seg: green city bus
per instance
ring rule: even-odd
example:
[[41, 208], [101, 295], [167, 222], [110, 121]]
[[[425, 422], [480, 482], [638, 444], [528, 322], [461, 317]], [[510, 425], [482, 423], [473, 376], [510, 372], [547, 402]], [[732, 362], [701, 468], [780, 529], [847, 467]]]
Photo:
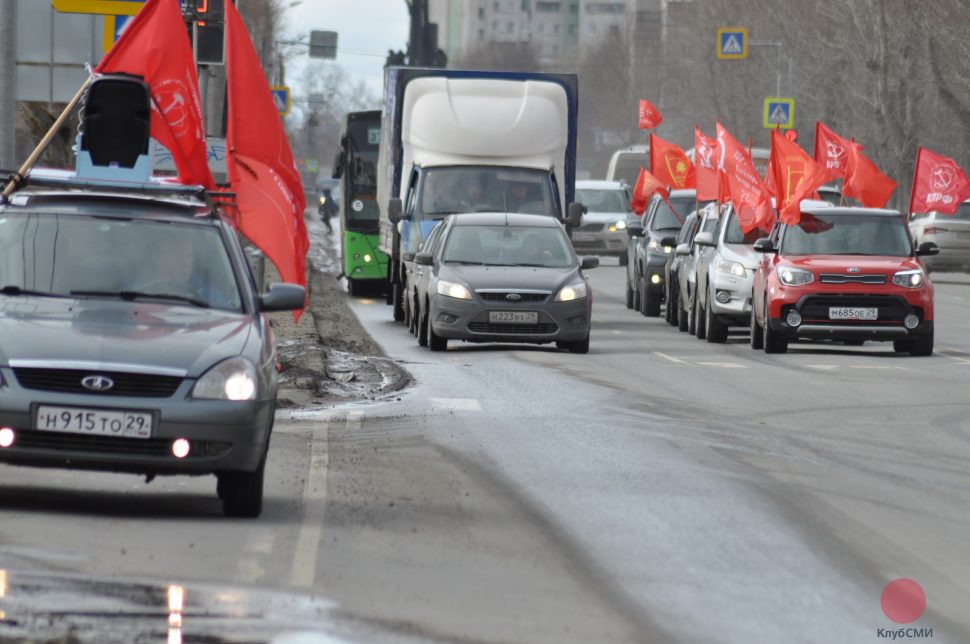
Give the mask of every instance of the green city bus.
[[378, 152], [380, 140], [381, 111], [348, 112], [340, 143], [341, 147], [332, 175], [340, 180], [339, 216], [341, 237], [341, 269], [348, 282], [348, 290], [351, 295], [359, 295], [366, 291], [381, 292], [387, 285], [388, 257], [379, 250], [379, 209], [376, 201]]

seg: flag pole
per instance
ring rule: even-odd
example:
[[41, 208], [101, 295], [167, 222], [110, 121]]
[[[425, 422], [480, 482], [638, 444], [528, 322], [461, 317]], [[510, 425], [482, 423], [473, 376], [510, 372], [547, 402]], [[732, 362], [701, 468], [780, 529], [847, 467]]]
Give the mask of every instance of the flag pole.
[[27, 159], [16, 174], [9, 179], [2, 193], [2, 199], [6, 198], [15, 191], [24, 180], [26, 174], [36, 163], [79, 102], [94, 76], [90, 75], [84, 82]]

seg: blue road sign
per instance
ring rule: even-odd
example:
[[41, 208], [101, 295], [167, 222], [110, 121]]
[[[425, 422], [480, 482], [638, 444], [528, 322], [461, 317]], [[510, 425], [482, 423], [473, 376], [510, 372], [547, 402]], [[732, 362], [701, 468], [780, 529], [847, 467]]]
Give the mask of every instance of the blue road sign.
[[290, 97], [289, 88], [286, 86], [272, 86], [271, 88], [274, 104], [275, 104], [280, 115], [284, 116], [288, 114], [290, 110]]
[[746, 28], [740, 27], [722, 27], [717, 30], [717, 57], [721, 59], [743, 59], [747, 58], [748, 52], [748, 36]]
[[774, 129], [779, 127], [782, 129], [789, 129], [793, 127], [794, 121], [794, 98], [769, 97], [764, 99], [763, 116], [763, 126], [768, 129]]

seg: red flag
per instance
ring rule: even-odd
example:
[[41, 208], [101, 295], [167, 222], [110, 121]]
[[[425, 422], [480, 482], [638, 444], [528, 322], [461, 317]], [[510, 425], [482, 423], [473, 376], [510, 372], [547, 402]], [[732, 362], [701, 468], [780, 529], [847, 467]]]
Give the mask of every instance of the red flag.
[[771, 134], [771, 149], [769, 165], [775, 187], [775, 195], [781, 222], [790, 225], [798, 224], [801, 217], [800, 204], [802, 200], [810, 197], [819, 187], [832, 179], [834, 171], [828, 169], [812, 160], [795, 142], [774, 130]]
[[954, 214], [962, 202], [970, 198], [970, 181], [963, 170], [950, 158], [938, 154], [919, 146], [916, 161], [909, 211], [911, 213], [921, 213], [933, 210], [948, 215]]
[[725, 175], [725, 184], [735, 208], [742, 231], [746, 233], [756, 228], [769, 232], [773, 226], [775, 217], [771, 202], [771, 195], [754, 166], [750, 153], [718, 122], [717, 127], [717, 137], [721, 152], [720, 157], [719, 170]]
[[649, 202], [650, 196], [656, 193], [663, 195], [668, 187], [650, 173], [641, 167], [633, 192], [631, 203], [631, 207], [634, 212], [639, 215], [643, 214]]
[[843, 184], [843, 195], [856, 199], [866, 207], [881, 208], [885, 206], [896, 187], [896, 182], [881, 172], [875, 164], [862, 153], [862, 146], [854, 142], [850, 142], [848, 153], [847, 167]]
[[653, 129], [662, 123], [663, 117], [655, 107], [648, 101], [644, 99], [640, 99], [639, 104], [639, 129]]
[[816, 124], [814, 148], [814, 160], [828, 169], [835, 171], [834, 178], [844, 177], [847, 169], [848, 153], [852, 142], [838, 135], [824, 124], [817, 120]]
[[207, 161], [207, 154], [196, 68], [179, 5], [171, 0], [148, 0], [96, 68], [97, 73], [125, 73], [142, 77], [150, 89], [152, 104], [150, 123], [151, 136], [171, 152], [181, 182], [212, 188], [214, 183]]
[[236, 196], [238, 227], [275, 265], [284, 281], [306, 285], [305, 265], [309, 243], [303, 215], [305, 204], [302, 182], [293, 162], [293, 156], [268, 84], [255, 50], [240, 16], [233, 3], [227, 2], [225, 6], [225, 21], [228, 121], [227, 138], [229, 179]]
[[687, 154], [679, 147], [650, 133], [650, 142], [651, 173], [659, 180], [675, 189], [696, 188], [695, 169]]
[[716, 165], [718, 156], [717, 139], [706, 136], [699, 128], [695, 126], [694, 149], [695, 171], [695, 181], [697, 190], [696, 201], [718, 200], [718, 174]]

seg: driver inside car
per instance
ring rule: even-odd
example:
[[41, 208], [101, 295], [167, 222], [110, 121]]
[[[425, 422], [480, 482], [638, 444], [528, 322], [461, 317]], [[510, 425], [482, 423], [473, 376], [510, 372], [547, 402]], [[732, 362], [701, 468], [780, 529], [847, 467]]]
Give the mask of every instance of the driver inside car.
[[197, 257], [192, 239], [186, 235], [175, 235], [160, 239], [151, 246], [137, 290], [153, 293], [180, 295], [206, 301], [207, 305], [216, 308], [235, 308], [235, 304], [231, 302], [224, 289], [204, 277], [204, 258]]

